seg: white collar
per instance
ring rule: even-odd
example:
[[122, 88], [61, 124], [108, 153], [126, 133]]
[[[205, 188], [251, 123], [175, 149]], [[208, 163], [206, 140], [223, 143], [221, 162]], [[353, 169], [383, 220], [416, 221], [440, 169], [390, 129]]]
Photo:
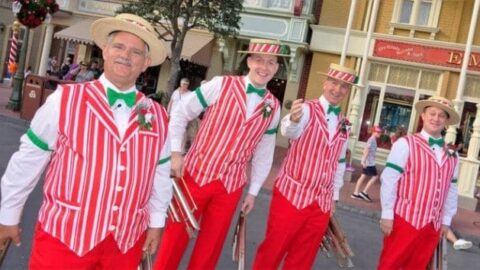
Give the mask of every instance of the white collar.
[[137, 91], [136, 86], [134, 85], [128, 89], [124, 91], [119, 91], [115, 85], [110, 81], [106, 78], [104, 74], [102, 74], [99, 79], [98, 79], [103, 86], [104, 86], [106, 92], [107, 90], [107, 88], [111, 88], [113, 90], [117, 92], [128, 93], [135, 91]]

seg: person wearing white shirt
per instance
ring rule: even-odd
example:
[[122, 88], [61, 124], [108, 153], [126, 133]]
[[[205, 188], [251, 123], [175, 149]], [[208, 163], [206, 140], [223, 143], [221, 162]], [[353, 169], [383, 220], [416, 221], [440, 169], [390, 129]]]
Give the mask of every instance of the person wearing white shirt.
[[281, 134], [289, 138], [290, 146], [275, 181], [265, 236], [257, 251], [252, 269], [278, 269], [283, 261], [283, 269], [311, 269], [325, 233], [331, 216], [335, 209], [335, 201], [339, 199], [339, 191], [343, 184], [343, 177], [345, 170], [345, 158], [350, 128], [350, 124], [341, 112], [340, 103], [348, 94], [356, 78], [356, 73], [353, 69], [332, 63], [326, 74], [327, 78], [323, 83], [323, 95], [315, 100], [304, 102], [300, 99], [294, 101], [290, 113], [283, 118], [281, 124]]
[[380, 227], [384, 235], [383, 247], [379, 260], [378, 269], [425, 269], [442, 234], [446, 234], [457, 209], [458, 154], [455, 149], [450, 149], [445, 143], [441, 133], [446, 126], [457, 124], [460, 118], [455, 110], [451, 101], [439, 96], [435, 96], [428, 99], [419, 101], [415, 105], [415, 109], [420, 115], [423, 121], [423, 129], [419, 133], [402, 137], [394, 143], [381, 176], [381, 187], [380, 196], [382, 209]]
[[161, 64], [166, 57], [166, 48], [157, 38], [154, 28], [144, 19], [132, 14], [120, 14], [115, 17], [103, 18], [92, 23], [91, 34], [97, 46], [102, 48], [106, 72], [97, 80], [83, 83], [60, 85], [35, 115], [26, 134], [22, 136], [19, 150], [13, 154], [1, 182], [0, 233], [0, 248], [4, 248], [5, 240], [11, 239], [15, 245], [20, 245], [20, 226], [21, 214], [28, 196], [38, 182], [45, 168], [44, 195], [35, 231], [29, 265], [30, 269], [137, 269], [143, 255], [148, 256], [156, 252], [166, 217], [166, 213], [172, 194], [172, 183], [169, 177], [170, 169], [170, 145], [166, 110], [135, 89], [136, 78], [149, 67]]
[[[180, 86], [173, 92], [167, 107], [167, 111], [170, 116], [172, 111], [177, 108], [180, 101], [185, 98], [189, 95], [193, 94], [189, 89], [190, 82], [188, 78], [182, 78], [180, 81]], [[183, 140], [181, 150], [182, 148], [182, 153], [185, 153], [191, 145], [196, 134], [198, 129], [199, 122], [199, 118], [195, 118], [188, 122], [186, 133]]]
[[[256, 196], [267, 177], [272, 164], [276, 132], [280, 116], [280, 103], [266, 87], [279, 68], [278, 56], [290, 56], [286, 53], [281, 53], [284, 46], [275, 41], [259, 39], [251, 39], [248, 51], [242, 51], [248, 54], [246, 59], [249, 70], [247, 76], [227, 76], [215, 77], [195, 90], [193, 94], [187, 95], [171, 113], [169, 130], [172, 143], [172, 171], [175, 176], [183, 179], [197, 207], [194, 213], [197, 218], [201, 218], [200, 227], [188, 266], [189, 269], [215, 269], [234, 213], [242, 194], [243, 187], [247, 184], [247, 164], [251, 164], [250, 186], [241, 206], [242, 211], [247, 214], [253, 209]], [[188, 243], [188, 236], [184, 224], [168, 220], [153, 269], [177, 269]], [[191, 147], [184, 158], [181, 152], [181, 145], [187, 123], [206, 110], [198, 132]]]

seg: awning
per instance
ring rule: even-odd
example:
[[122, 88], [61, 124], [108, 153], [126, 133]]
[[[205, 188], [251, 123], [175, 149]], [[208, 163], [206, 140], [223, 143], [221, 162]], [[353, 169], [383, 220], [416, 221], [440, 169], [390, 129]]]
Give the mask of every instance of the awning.
[[93, 45], [95, 43], [90, 35], [90, 27], [93, 22], [92, 20], [83, 20], [81, 21], [76, 23], [71, 26], [64, 29], [54, 34], [54, 38], [67, 40], [68, 41], [72, 41], [80, 43], [91, 44]]
[[[214, 37], [211, 33], [204, 32], [189, 31], [185, 38], [181, 55], [181, 59], [186, 60], [201, 65], [206, 66], [210, 66], [212, 50], [212, 46]], [[170, 58], [171, 55], [171, 42], [165, 42], [167, 47], [167, 53]]]
[[[204, 66], [210, 66], [212, 47], [214, 36], [207, 32], [189, 31], [185, 38], [181, 56], [182, 59]], [[93, 22], [94, 21], [86, 19], [76, 23], [54, 34], [54, 38], [88, 44], [95, 44], [90, 34], [90, 27]], [[170, 42], [165, 42], [167, 49], [167, 55], [171, 57]]]

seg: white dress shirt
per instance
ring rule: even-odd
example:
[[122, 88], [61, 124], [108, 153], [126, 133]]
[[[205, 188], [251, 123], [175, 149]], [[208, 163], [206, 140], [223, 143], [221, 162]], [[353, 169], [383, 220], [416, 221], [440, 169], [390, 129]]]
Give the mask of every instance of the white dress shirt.
[[[310, 108], [303, 103], [302, 108], [303, 115], [298, 123], [290, 122], [290, 114], [286, 115], [281, 122], [281, 134], [286, 137], [290, 139], [296, 139], [300, 137], [304, 130], [310, 118]], [[343, 178], [346, 166], [346, 162], [342, 162], [338, 164], [334, 179], [334, 190], [333, 199], [338, 201], [339, 197], [339, 192], [344, 183]], [[329, 137], [330, 142], [337, 131], [338, 120], [338, 116], [332, 112], [326, 115]], [[326, 113], [329, 107], [329, 103], [323, 95], [319, 99], [320, 103], [323, 108]], [[347, 146], [348, 143], [346, 142], [343, 147], [341, 151], [340, 159], [344, 159], [346, 154]]]
[[[171, 120], [169, 125], [169, 129], [172, 146], [171, 149], [175, 152], [181, 152], [182, 141], [184, 136], [187, 123], [198, 116], [202, 112], [204, 108], [198, 99], [197, 94], [191, 94], [181, 99], [178, 105], [171, 111]], [[261, 188], [269, 173], [273, 160], [273, 156], [275, 148], [275, 134], [264, 134], [254, 151], [251, 163], [251, 175], [249, 191], [250, 194], [256, 196]], [[208, 106], [214, 104], [220, 96], [222, 87], [223, 77], [218, 76], [199, 87], [202, 94]], [[249, 93], [246, 99], [246, 114], [247, 118], [251, 117], [257, 105], [264, 99], [255, 93]], [[271, 124], [268, 130], [277, 128], [280, 117], [280, 110], [276, 110]], [[245, 90], [250, 81], [247, 75], [245, 78]]]
[[[57, 88], [47, 99], [44, 105], [39, 108], [30, 124], [30, 128], [42, 141], [46, 143], [51, 151], [46, 151], [41, 149], [33, 143], [25, 134], [21, 136], [19, 150], [13, 154], [1, 181], [1, 191], [2, 197], [0, 211], [0, 224], [9, 225], [14, 225], [19, 224], [23, 208], [28, 196], [36, 185], [49, 161], [52, 154], [55, 149], [58, 136], [58, 126], [62, 92], [62, 88]], [[157, 166], [155, 176], [153, 191], [149, 202], [150, 208], [150, 227], [163, 227], [165, 222], [166, 214], [171, 195], [171, 181], [169, 180], [170, 170], [170, 161]], [[132, 109], [127, 106], [123, 100], [117, 100], [111, 107], [116, 125], [122, 138], [128, 126], [128, 121], [130, 113]], [[161, 153], [161, 160], [170, 156], [170, 145], [168, 135]], [[99, 79], [106, 90], [109, 87], [116, 90], [115, 86], [102, 75]], [[134, 86], [126, 91], [136, 91]]]
[[[382, 210], [381, 218], [384, 219], [393, 220], [395, 203], [397, 198], [397, 192], [398, 182], [401, 176], [401, 172], [389, 167], [385, 167], [381, 175], [381, 190], [380, 195]], [[399, 138], [393, 145], [387, 160], [388, 163], [394, 164], [404, 169], [409, 156], [409, 147], [405, 138]], [[455, 215], [457, 208], [457, 183], [451, 183], [445, 203], [444, 208], [444, 215], [442, 224], [449, 226], [454, 215]], [[430, 146], [435, 154], [437, 162], [440, 164], [444, 153], [444, 149], [437, 145]], [[426, 131], [422, 130], [419, 134], [427, 140], [431, 137], [437, 139], [429, 135]], [[453, 178], [458, 178], [459, 166], [457, 162], [454, 172]]]

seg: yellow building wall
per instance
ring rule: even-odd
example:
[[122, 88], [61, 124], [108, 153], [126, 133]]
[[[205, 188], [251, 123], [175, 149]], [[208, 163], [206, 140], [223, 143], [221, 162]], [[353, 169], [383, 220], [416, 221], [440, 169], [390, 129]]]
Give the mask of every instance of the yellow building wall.
[[[340, 63], [340, 56], [338, 55], [323, 53], [316, 52], [313, 56], [311, 68], [309, 72], [309, 77], [306, 90], [305, 96], [305, 100], [309, 100], [319, 98], [323, 93], [323, 83], [326, 78], [326, 76], [318, 73], [320, 72], [324, 73], [328, 71], [329, 65], [332, 63]], [[354, 68], [354, 59], [348, 57], [346, 60], [345, 66], [352, 68]], [[346, 97], [340, 105], [342, 107], [342, 111], [346, 111], [348, 99], [350, 98]]]
[[[327, 1], [323, 1], [323, 3], [320, 16], [319, 25], [322, 25], [334, 27], [340, 27], [345, 28], [347, 24], [349, 15], [351, 0], [331, 0]], [[352, 29], [361, 30], [365, 17], [368, 5], [368, 1], [357, 1], [356, 9], [352, 24]]]
[[392, 19], [392, 17], [394, 6], [394, 1], [380, 1], [380, 4], [378, 10], [376, 21], [376, 27], [375, 32], [377, 33], [381, 33], [385, 34], [389, 33], [390, 23]]

